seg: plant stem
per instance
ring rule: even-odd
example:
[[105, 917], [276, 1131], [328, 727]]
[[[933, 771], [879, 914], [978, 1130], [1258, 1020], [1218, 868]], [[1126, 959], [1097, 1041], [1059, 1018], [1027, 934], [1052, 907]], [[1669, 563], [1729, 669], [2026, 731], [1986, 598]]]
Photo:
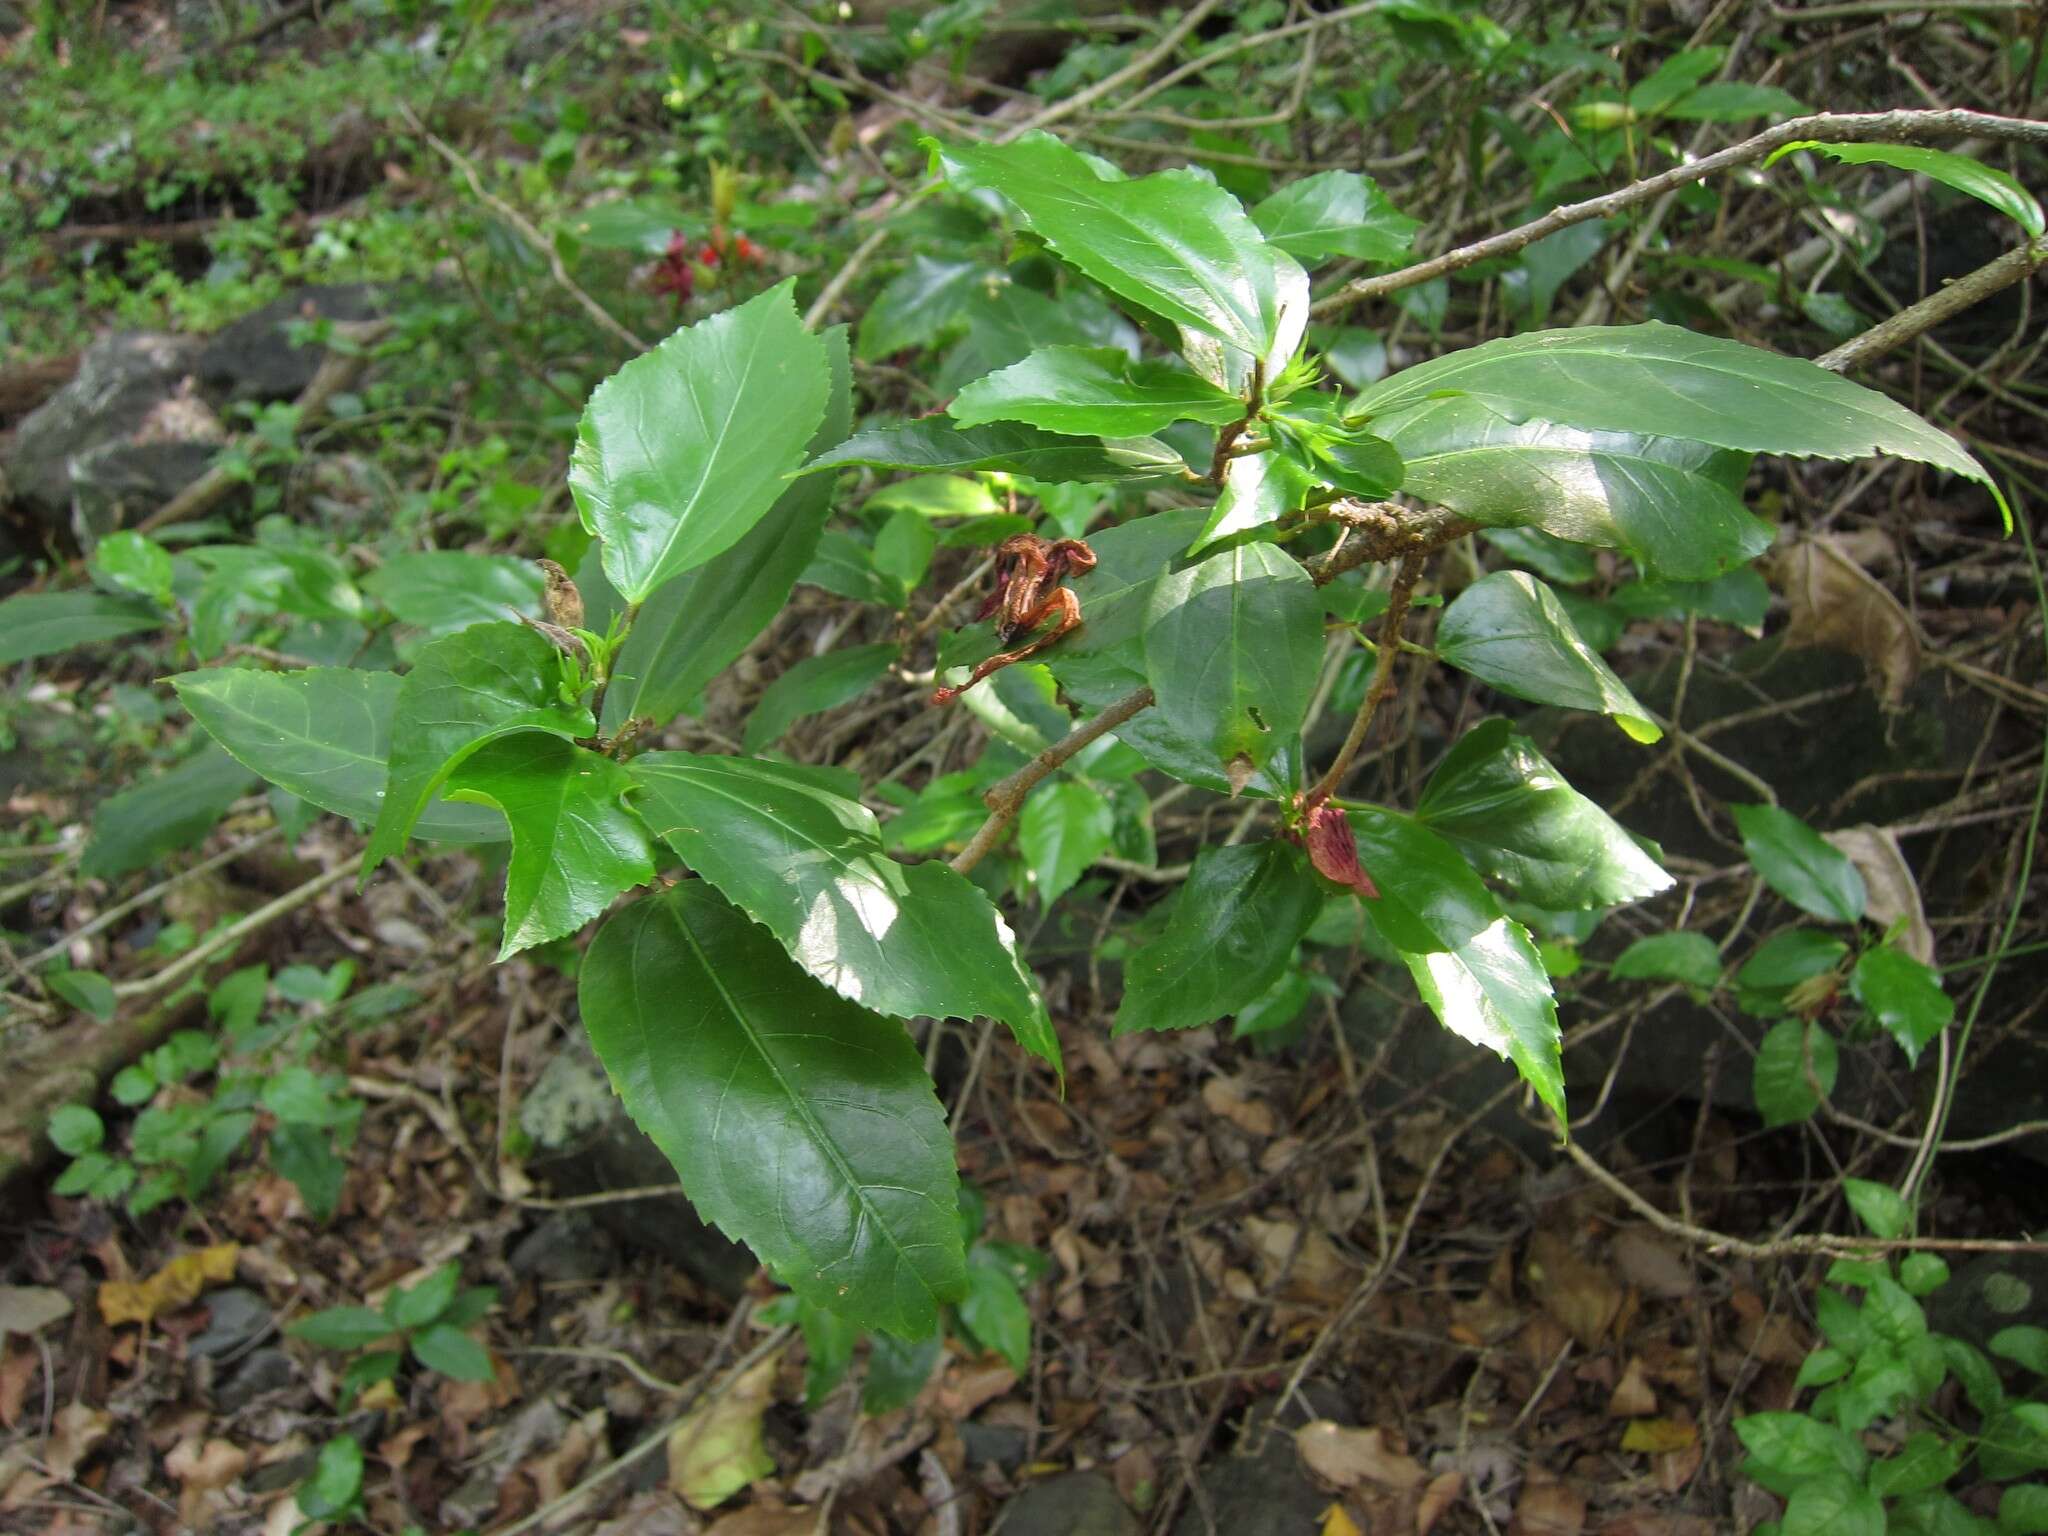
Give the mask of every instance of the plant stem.
[[1317, 805], [1337, 790], [1363, 744], [1378, 708], [1393, 691], [1393, 660], [1400, 647], [1401, 631], [1427, 558], [1423, 552], [1412, 552], [1402, 556], [1393, 579], [1388, 607], [1382, 622], [1373, 678], [1337, 756], [1305, 798], [1310, 807]]

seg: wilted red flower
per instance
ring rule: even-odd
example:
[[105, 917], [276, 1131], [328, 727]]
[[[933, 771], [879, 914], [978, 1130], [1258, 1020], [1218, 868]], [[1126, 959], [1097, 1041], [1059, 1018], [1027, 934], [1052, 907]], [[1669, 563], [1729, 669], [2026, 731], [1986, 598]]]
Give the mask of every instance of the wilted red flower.
[[764, 250], [742, 234], [735, 237], [732, 243], [731, 250], [734, 257], [748, 264], [759, 265], [764, 258]]
[[1365, 897], [1377, 899], [1380, 893], [1361, 863], [1355, 838], [1344, 808], [1324, 800], [1306, 811], [1304, 845], [1314, 868], [1330, 880], [1348, 887]]

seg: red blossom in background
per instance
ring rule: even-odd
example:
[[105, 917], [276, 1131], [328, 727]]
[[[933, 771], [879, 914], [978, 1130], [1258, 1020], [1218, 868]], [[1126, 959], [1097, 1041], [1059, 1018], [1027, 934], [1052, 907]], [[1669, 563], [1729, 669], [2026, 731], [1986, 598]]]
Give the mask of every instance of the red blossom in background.
[[666, 249], [648, 280], [649, 290], [657, 294], [667, 293], [674, 295], [678, 309], [688, 302], [694, 292], [695, 280], [688, 240], [679, 232], [671, 235]]
[[692, 298], [697, 282], [696, 267], [702, 267], [709, 278], [723, 265], [752, 267], [762, 265], [766, 257], [763, 249], [743, 234], [729, 236], [715, 227], [709, 239], [695, 245], [680, 231], [672, 233], [665, 250], [648, 277], [647, 286], [652, 293], [673, 295], [679, 309]]

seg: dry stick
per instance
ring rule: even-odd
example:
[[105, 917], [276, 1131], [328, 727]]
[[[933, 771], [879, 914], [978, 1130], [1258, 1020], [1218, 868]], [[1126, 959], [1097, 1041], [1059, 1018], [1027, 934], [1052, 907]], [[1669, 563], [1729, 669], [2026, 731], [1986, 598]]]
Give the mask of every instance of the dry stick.
[[1427, 557], [1421, 553], [1404, 554], [1393, 578], [1388, 607], [1383, 619], [1372, 681], [1337, 756], [1306, 797], [1310, 806], [1318, 805], [1338, 788], [1365, 740], [1377, 709], [1393, 691], [1393, 662], [1399, 648], [1402, 629]]
[[[302, 434], [320, 422], [334, 398], [352, 385], [370, 361], [366, 351], [392, 331], [391, 321], [337, 323], [333, 333], [361, 350], [346, 353], [330, 352], [321, 362], [309, 384], [293, 403], [295, 434]], [[242, 482], [223, 465], [217, 464], [136, 525], [135, 532], [147, 533], [168, 525], [201, 517]]]
[[278, 918], [307, 904], [328, 889], [355, 875], [364, 860], [360, 853], [269, 902], [209, 938], [161, 970], [140, 979], [115, 985], [113, 991], [118, 1000], [142, 997], [164, 990], [200, 968], [215, 955], [231, 948]]
[[46, 947], [18, 961], [22, 972], [31, 972], [61, 955], [71, 944], [99, 933], [131, 912], [156, 900], [177, 886], [204, 875], [246, 854], [277, 835], [280, 829], [273, 826], [230, 846], [225, 850], [192, 867], [151, 885], [130, 898], [108, 909], [84, 925], [67, 933]]
[[1913, 339], [2007, 287], [2026, 279], [2048, 262], [2048, 238], [2035, 238], [1946, 286], [1816, 359], [1818, 365], [1836, 372], [1846, 372]]
[[[1032, 129], [1042, 129], [1090, 107], [1097, 101], [1144, 75], [1176, 50], [1182, 41], [1221, 4], [1221, 0], [1202, 0], [1190, 9], [1153, 46], [1119, 70], [997, 137], [995, 143], [1008, 144]], [[1178, 75], [1170, 75], [1133, 100], [1155, 93]], [[1374, 0], [1374, 4], [1352, 8], [1354, 13], [1375, 8], [1386, 0]], [[1259, 34], [1255, 41], [1267, 41], [1277, 37], [1278, 33]], [[1218, 55], [1211, 55], [1200, 62], [1205, 66]], [[1338, 19], [1334, 15], [1323, 19], [1324, 23]]]
[[1793, 119], [1732, 146], [1606, 194], [1557, 208], [1537, 219], [1390, 274], [1358, 279], [1311, 307], [1313, 313], [1323, 313], [1363, 300], [1391, 294], [1492, 258], [1509, 255], [1561, 229], [1651, 201], [1672, 190], [1762, 158], [1785, 145], [1808, 140], [1823, 142], [1909, 142], [1976, 136], [2048, 145], [2048, 123], [1954, 109], [1852, 114], [1823, 114]]
[[512, 205], [485, 188], [473, 163], [441, 138], [429, 131], [416, 115], [401, 104], [400, 111], [414, 131], [464, 177], [474, 195], [500, 217], [537, 253], [547, 260], [553, 278], [601, 329], [637, 354], [649, 350], [649, 344], [623, 325], [572, 278], [555, 244]]

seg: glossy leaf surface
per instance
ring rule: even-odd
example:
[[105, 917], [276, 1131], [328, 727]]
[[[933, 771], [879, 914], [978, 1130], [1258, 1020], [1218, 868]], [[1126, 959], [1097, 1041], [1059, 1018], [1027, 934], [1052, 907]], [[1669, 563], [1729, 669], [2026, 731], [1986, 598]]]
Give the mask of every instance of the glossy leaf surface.
[[1183, 419], [1219, 425], [1240, 419], [1246, 408], [1238, 398], [1190, 372], [1154, 359], [1135, 362], [1119, 349], [1065, 346], [1039, 348], [1021, 361], [968, 385], [955, 397], [948, 414], [965, 428], [997, 421], [1021, 422], [1056, 433], [1113, 437], [1143, 436]]
[[632, 1116], [674, 1165], [691, 1200], [706, 1219], [753, 1249], [798, 1295], [863, 1325], [915, 1339], [935, 1330], [939, 1307], [965, 1293], [965, 1268], [957, 1212], [957, 1172], [942, 1109], [916, 1050], [900, 1026], [837, 997], [791, 964], [770, 935], [700, 881], [634, 903], [598, 930], [578, 980], [580, 1009], [598, 1055]]
[[1634, 740], [1654, 743], [1663, 733], [1603, 659], [1588, 646], [1548, 585], [1520, 571], [1500, 571], [1477, 580], [1446, 608], [1438, 629], [1437, 650], [1442, 660], [1505, 693], [1531, 701], [1607, 714]]
[[1485, 1046], [1510, 1061], [1562, 1124], [1565, 1117], [1560, 1032], [1548, 973], [1526, 928], [1505, 916], [1449, 950], [1402, 954], [1424, 1000], [1446, 1028], [1474, 1044]]
[[1015, 423], [1000, 422], [971, 428], [932, 418], [902, 426], [863, 431], [805, 463], [802, 474], [852, 465], [901, 470], [987, 470], [1020, 474], [1051, 483], [1100, 482], [1183, 474], [1185, 462], [1165, 444], [1143, 437], [1106, 443], [1074, 438]]
[[655, 835], [778, 939], [799, 966], [848, 1000], [893, 1017], [993, 1017], [1007, 1024], [1024, 1047], [1057, 1067], [1059, 1048], [1035, 985], [1018, 957], [1011, 929], [979, 889], [941, 863], [905, 865], [885, 855], [873, 813], [821, 784], [815, 770], [750, 759], [658, 751], [633, 760], [634, 803]]
[[642, 602], [671, 577], [702, 564], [737, 543], [783, 493], [785, 476], [799, 466], [827, 405], [829, 378], [824, 342], [804, 329], [789, 280], [746, 302], [677, 332], [651, 351], [627, 363], [591, 393], [571, 461], [570, 482], [584, 526], [603, 541], [603, 565], [613, 585], [628, 602]]

